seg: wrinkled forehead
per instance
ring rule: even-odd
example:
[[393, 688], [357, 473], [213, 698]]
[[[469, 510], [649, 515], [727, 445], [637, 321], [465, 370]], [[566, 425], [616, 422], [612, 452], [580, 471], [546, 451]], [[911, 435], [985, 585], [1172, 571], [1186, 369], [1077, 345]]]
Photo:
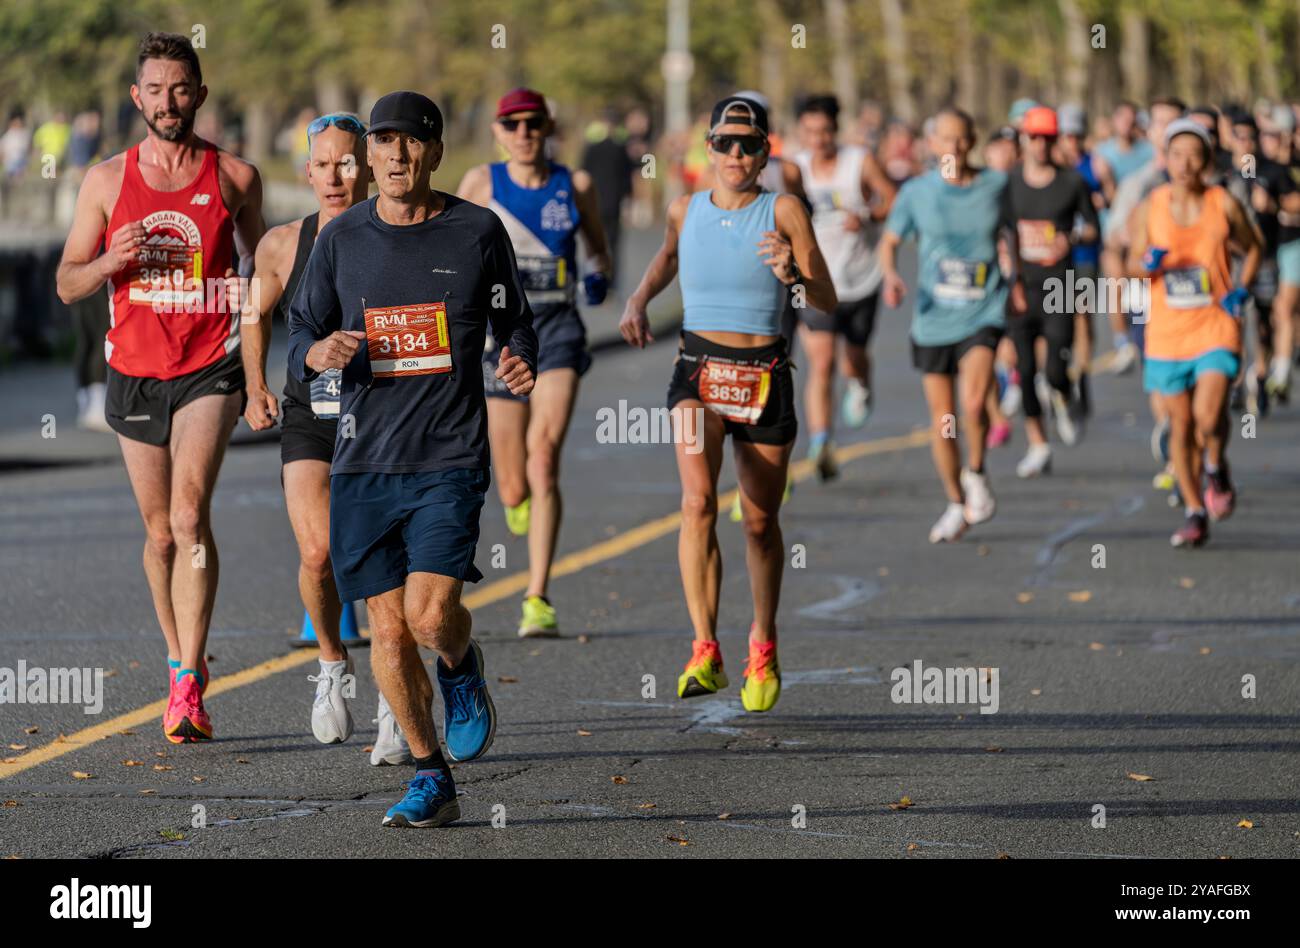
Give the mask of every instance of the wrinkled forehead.
[[345, 130], [336, 125], [330, 125], [312, 137], [310, 155], [313, 160], [335, 160], [347, 154], [355, 155], [364, 151], [363, 136]]

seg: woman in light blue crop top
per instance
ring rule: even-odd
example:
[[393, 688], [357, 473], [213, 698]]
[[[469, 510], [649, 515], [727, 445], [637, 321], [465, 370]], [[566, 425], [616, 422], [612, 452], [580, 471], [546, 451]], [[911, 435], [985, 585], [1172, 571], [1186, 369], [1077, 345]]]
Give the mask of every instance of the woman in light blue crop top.
[[694, 631], [693, 654], [678, 682], [679, 698], [711, 694], [728, 685], [716, 636], [722, 564], [716, 533], [718, 477], [726, 434], [732, 437], [747, 539], [753, 614], [741, 704], [750, 712], [768, 711], [781, 692], [775, 621], [785, 554], [778, 519], [797, 427], [791, 366], [779, 323], [790, 286], [796, 303], [831, 311], [836, 304], [835, 292], [804, 205], [794, 197], [764, 191], [757, 182], [769, 156], [767, 114], [761, 103], [733, 96], [715, 105], [708, 141], [715, 188], [676, 199], [669, 207], [665, 240], [626, 307], [619, 329], [628, 343], [639, 348], [652, 341], [645, 307], [678, 276], [685, 308], [682, 336], [667, 397], [683, 494], [679, 558], [683, 586]]

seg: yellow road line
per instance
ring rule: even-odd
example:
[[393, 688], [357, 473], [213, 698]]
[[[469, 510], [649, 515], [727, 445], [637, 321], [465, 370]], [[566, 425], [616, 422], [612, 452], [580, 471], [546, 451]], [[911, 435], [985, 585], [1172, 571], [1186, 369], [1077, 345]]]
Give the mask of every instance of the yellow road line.
[[[0, 781], [132, 727], [143, 725], [161, 717], [166, 708], [166, 698], [154, 702], [35, 749], [0, 764]], [[616, 536], [565, 556], [554, 563], [552, 577], [570, 575], [600, 562], [618, 557], [675, 531], [680, 526], [680, 512], [675, 512], [629, 529]], [[314, 661], [319, 656], [315, 650], [298, 650], [231, 674], [212, 679], [204, 698], [210, 698]], [[837, 449], [837, 458], [842, 464], [866, 456], [895, 452], [927, 444], [928, 431], [918, 430], [908, 434], [853, 444]], [[528, 583], [527, 571], [523, 571], [493, 582], [465, 596], [463, 601], [467, 608], [474, 609], [500, 601], [525, 590]], [[791, 464], [792, 479], [798, 482], [814, 477], [814, 463], [805, 459]], [[725, 510], [733, 503], [736, 492], [734, 488], [719, 497], [719, 510]]]

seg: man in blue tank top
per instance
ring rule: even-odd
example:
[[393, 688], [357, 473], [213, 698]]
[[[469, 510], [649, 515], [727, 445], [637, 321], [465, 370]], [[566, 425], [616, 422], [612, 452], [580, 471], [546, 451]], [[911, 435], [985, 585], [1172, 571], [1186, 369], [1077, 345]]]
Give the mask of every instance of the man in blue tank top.
[[598, 305], [605, 298], [610, 261], [592, 177], [584, 170], [575, 171], [548, 159], [546, 144], [555, 127], [542, 94], [520, 87], [499, 99], [493, 134], [508, 160], [471, 168], [458, 188], [459, 196], [493, 210], [506, 227], [533, 316], [539, 342], [537, 383], [529, 397], [514, 396], [496, 375], [500, 342], [489, 337], [483, 357], [483, 376], [488, 405], [492, 466], [510, 532], [528, 538], [530, 573], [518, 633], [522, 637], [559, 635], [558, 619], [547, 594], [562, 510], [558, 481], [559, 458], [577, 395], [578, 381], [591, 365], [584, 324], [577, 309], [577, 235], [582, 233], [592, 269], [581, 282], [587, 305]]
[[722, 568], [716, 529], [718, 506], [717, 485], [725, 437], [731, 434], [742, 502], [753, 609], [742, 703], [747, 712], [765, 712], [775, 705], [781, 686], [775, 623], [785, 553], [779, 523], [779, 512], [797, 429], [792, 372], [780, 321], [791, 286], [797, 303], [832, 312], [838, 301], [806, 208], [796, 197], [764, 190], [758, 181], [769, 156], [767, 109], [753, 100], [735, 95], [715, 105], [707, 145], [715, 187], [671, 202], [664, 242], [627, 304], [619, 329], [627, 343], [640, 348], [653, 341], [645, 311], [650, 301], [679, 275], [684, 307], [683, 333], [668, 392], [667, 407], [675, 420], [674, 445], [683, 488], [679, 559], [683, 587], [695, 635], [692, 657], [678, 681], [679, 698], [712, 694], [728, 685], [717, 635]]

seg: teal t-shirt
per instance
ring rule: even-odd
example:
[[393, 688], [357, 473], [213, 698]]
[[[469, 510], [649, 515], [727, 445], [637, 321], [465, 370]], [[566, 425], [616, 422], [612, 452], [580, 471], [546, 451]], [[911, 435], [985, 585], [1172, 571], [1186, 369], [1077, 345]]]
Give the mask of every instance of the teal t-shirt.
[[886, 222], [886, 229], [904, 240], [916, 234], [919, 241], [919, 275], [911, 331], [913, 342], [924, 346], [947, 345], [964, 340], [983, 327], [1004, 327], [1008, 288], [997, 262], [997, 235], [1004, 222], [1002, 196], [1008, 179], [1005, 174], [987, 169], [978, 173], [969, 186], [946, 183], [937, 169], [907, 181], [900, 190]]

